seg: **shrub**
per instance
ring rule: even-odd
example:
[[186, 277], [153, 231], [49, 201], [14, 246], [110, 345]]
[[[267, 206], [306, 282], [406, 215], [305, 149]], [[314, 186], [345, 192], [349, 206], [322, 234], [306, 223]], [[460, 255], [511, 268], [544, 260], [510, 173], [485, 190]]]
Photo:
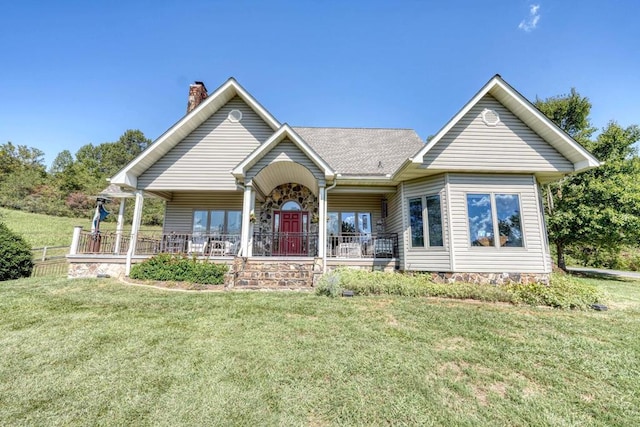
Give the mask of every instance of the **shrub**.
[[21, 236], [11, 231], [5, 224], [0, 222], [0, 281], [16, 279], [30, 276], [33, 268], [33, 264], [31, 248]]
[[322, 276], [316, 288], [316, 294], [334, 297], [341, 295], [344, 289], [352, 290], [355, 295], [380, 295], [425, 296], [498, 302], [521, 303], [533, 305], [543, 305], [560, 308], [586, 308], [590, 305], [602, 300], [603, 296], [592, 286], [586, 284], [571, 276], [553, 275], [549, 285], [541, 283], [526, 284], [486, 285], [467, 283], [435, 283], [426, 275], [416, 275], [396, 274], [349, 269], [338, 269]]
[[595, 287], [587, 284], [569, 275], [556, 275], [554, 274], [549, 285], [539, 283], [523, 284], [512, 284], [506, 285], [507, 290], [514, 294], [516, 301], [532, 305], [542, 305], [560, 308], [582, 309], [587, 308], [591, 305], [601, 301], [604, 297]]
[[224, 283], [224, 277], [228, 270], [228, 266], [224, 264], [217, 264], [199, 261], [195, 258], [190, 258], [183, 255], [160, 254], [132, 267], [130, 273], [130, 277], [134, 279], [166, 281], [182, 281], [201, 284], [219, 285]]

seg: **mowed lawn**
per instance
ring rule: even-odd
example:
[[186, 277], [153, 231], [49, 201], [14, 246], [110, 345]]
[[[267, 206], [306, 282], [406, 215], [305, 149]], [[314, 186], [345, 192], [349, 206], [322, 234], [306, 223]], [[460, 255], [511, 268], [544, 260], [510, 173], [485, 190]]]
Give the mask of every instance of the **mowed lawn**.
[[592, 281], [610, 293], [611, 311], [573, 311], [438, 299], [387, 297], [327, 298], [299, 292], [237, 292], [189, 293], [134, 287], [112, 280], [32, 279], [0, 283], [0, 425], [421, 425], [637, 425], [640, 419], [640, 282]]
[[[92, 213], [88, 214], [86, 218], [77, 218], [59, 217], [8, 209], [0, 207], [0, 222], [4, 222], [11, 230], [19, 234], [33, 247], [56, 246], [69, 246], [71, 243], [74, 226], [82, 226], [84, 230], [89, 231], [91, 230]], [[110, 222], [102, 222], [100, 228], [104, 232], [115, 232], [116, 227], [116, 223], [112, 221]], [[143, 231], [157, 233], [161, 231], [161, 227], [143, 226]], [[130, 231], [130, 224], [126, 223], [124, 227], [126, 234]], [[111, 219], [117, 215], [117, 213], [113, 213]]]

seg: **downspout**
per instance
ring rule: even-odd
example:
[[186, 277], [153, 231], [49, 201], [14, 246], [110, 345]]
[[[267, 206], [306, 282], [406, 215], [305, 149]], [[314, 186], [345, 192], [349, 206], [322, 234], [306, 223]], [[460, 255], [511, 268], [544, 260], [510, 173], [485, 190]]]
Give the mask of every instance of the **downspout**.
[[[325, 212], [324, 211], [325, 222], [326, 223], [322, 225], [326, 228], [326, 224], [328, 217], [327, 215], [328, 211], [328, 192], [332, 189], [336, 187], [337, 183], [337, 175], [332, 185], [328, 187], [326, 187], [325, 192], [325, 202], [324, 206]], [[326, 248], [325, 250], [325, 255], [323, 258], [323, 274], [326, 273], [327, 261], [327, 257]], [[326, 245], [326, 238], [327, 234], [325, 231], [325, 242], [321, 242], [321, 244]]]

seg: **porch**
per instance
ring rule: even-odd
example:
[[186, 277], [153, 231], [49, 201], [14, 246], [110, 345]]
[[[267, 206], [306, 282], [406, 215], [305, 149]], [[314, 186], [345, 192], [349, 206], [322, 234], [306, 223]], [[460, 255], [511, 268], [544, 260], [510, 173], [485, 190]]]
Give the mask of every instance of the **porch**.
[[[206, 259], [227, 258], [241, 255], [241, 234], [180, 233], [174, 232], [164, 233], [141, 230], [136, 236], [136, 242], [132, 256], [137, 257], [148, 257], [163, 253], [180, 254]], [[353, 259], [395, 259], [398, 255], [398, 237], [396, 233], [347, 233], [326, 238], [326, 258]], [[319, 233], [305, 232], [260, 232], [254, 232], [249, 242], [251, 249], [251, 257], [308, 258], [319, 258]], [[120, 233], [92, 233], [79, 227], [75, 231], [70, 254], [81, 256], [90, 255], [127, 256], [131, 245], [131, 236]]]

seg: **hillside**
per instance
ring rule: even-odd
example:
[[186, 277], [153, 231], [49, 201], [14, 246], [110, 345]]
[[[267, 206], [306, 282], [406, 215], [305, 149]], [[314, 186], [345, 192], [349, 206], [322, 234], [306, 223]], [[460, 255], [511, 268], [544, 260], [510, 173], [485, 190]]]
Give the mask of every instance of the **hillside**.
[[[4, 222], [10, 229], [22, 235], [32, 247], [55, 246], [70, 245], [74, 226], [80, 226], [89, 231], [91, 227], [91, 218], [77, 218], [59, 217], [8, 209], [0, 207], [0, 221]], [[116, 226], [115, 222], [103, 222], [101, 225], [101, 231], [115, 231]], [[144, 229], [149, 230], [161, 230], [161, 227], [149, 227], [145, 226]], [[130, 230], [130, 224], [125, 224], [125, 231]]]

